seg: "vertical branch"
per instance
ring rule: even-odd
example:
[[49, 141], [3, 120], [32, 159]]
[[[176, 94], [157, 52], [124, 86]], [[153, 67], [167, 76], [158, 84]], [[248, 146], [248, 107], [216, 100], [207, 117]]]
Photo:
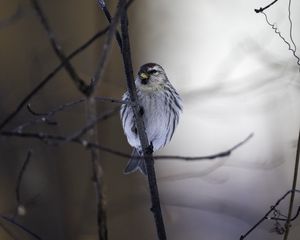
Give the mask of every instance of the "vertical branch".
[[[108, 238], [107, 223], [106, 219], [107, 219], [104, 203], [103, 174], [102, 167], [100, 163], [100, 155], [98, 149], [91, 149], [91, 153], [92, 171], [93, 176], [92, 177], [94, 185], [96, 198], [97, 219], [98, 235], [98, 240], [107, 240]], [[95, 121], [97, 113], [96, 105], [95, 100], [92, 96], [87, 99], [87, 123]], [[98, 134], [97, 127], [96, 124], [93, 128], [88, 131], [88, 136], [89, 140], [93, 142], [98, 143]]]
[[16, 190], [16, 198], [18, 206], [21, 204], [21, 200], [20, 193], [21, 185], [24, 173], [26, 169], [26, 168], [28, 165], [31, 158], [32, 152], [30, 149], [27, 154], [26, 158], [19, 173], [17, 181]]
[[[108, 58], [110, 48], [111, 48], [113, 37], [116, 32], [116, 29], [119, 22], [121, 12], [124, 6], [120, 0], [116, 13], [113, 18], [110, 18], [110, 25], [107, 36], [102, 48], [98, 64], [90, 85], [89, 87], [89, 91], [87, 95], [87, 124], [91, 123], [96, 121], [97, 117], [97, 111], [96, 100], [94, 96], [93, 96], [95, 91], [98, 84], [102, 78]], [[104, 193], [103, 172], [102, 167], [100, 161], [100, 157], [99, 150], [91, 148], [91, 156], [93, 176], [93, 180], [95, 188], [96, 198], [97, 212], [97, 216], [98, 236], [99, 240], [108, 240], [107, 221], [107, 217], [104, 204]], [[89, 139], [92, 142], [98, 144], [98, 135], [97, 128], [96, 124], [93, 128], [88, 131]]]
[[284, 237], [284, 240], [287, 240], [288, 238], [289, 231], [290, 227], [291, 217], [293, 208], [294, 200], [296, 189], [297, 180], [298, 176], [299, 161], [300, 151], [300, 129], [299, 131], [297, 147], [295, 163], [294, 171], [293, 182], [291, 193], [291, 196], [289, 206], [288, 217], [286, 223], [286, 229]]
[[136, 125], [142, 148], [145, 159], [147, 169], [148, 177], [148, 181], [150, 190], [152, 205], [151, 211], [153, 212], [156, 225], [157, 233], [160, 240], [167, 239], [162, 215], [160, 204], [158, 188], [157, 186], [154, 165], [154, 161], [152, 155], [153, 151], [151, 146], [149, 144], [148, 138], [145, 131], [145, 127], [142, 119], [139, 113], [138, 98], [136, 93], [136, 89], [133, 76], [132, 59], [131, 61], [130, 45], [128, 31], [128, 26], [127, 11], [123, 10], [121, 17], [121, 22], [122, 44], [122, 53], [126, 76], [128, 90], [132, 104], [132, 107], [136, 123]]

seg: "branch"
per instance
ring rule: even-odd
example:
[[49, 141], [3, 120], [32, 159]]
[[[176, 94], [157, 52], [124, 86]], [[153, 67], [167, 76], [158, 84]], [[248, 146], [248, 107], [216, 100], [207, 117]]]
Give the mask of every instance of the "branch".
[[300, 131], [299, 129], [298, 141], [296, 155], [294, 171], [293, 182], [292, 186], [291, 195], [289, 206], [288, 215], [287, 220], [285, 225], [286, 231], [285, 230], [284, 240], [287, 240], [289, 232], [291, 219], [293, 208], [295, 193], [297, 183], [298, 173], [299, 164], [300, 150]]
[[[276, 211], [276, 208], [290, 193], [293, 194], [296, 192], [300, 192], [299, 190], [293, 189], [295, 190], [290, 190], [284, 194], [281, 198], [279, 198], [275, 204], [276, 205], [272, 205], [270, 209], [256, 224], [252, 227], [243, 235], [241, 235], [240, 240], [241, 240], [245, 239], [248, 235], [260, 225], [263, 221], [268, 220], [278, 220], [275, 218], [269, 217], [270, 213], [273, 213], [271, 212]], [[293, 220], [298, 216], [296, 213], [296, 215], [293, 219]]]
[[131, 58], [129, 37], [128, 30], [128, 26], [127, 11], [123, 11], [121, 17], [122, 46], [122, 53], [124, 66], [126, 74], [127, 86], [131, 101], [133, 103], [132, 107], [135, 119], [136, 126], [142, 148], [144, 158], [146, 163], [147, 173], [152, 205], [151, 210], [154, 216], [158, 238], [162, 240], [168, 239], [167, 238], [160, 205], [159, 194], [156, 180], [156, 176], [154, 166], [154, 161], [152, 156], [153, 150], [149, 143], [148, 138], [145, 131], [145, 127], [142, 118], [139, 113], [138, 99], [135, 85], [134, 81], [132, 63]]
[[17, 181], [16, 190], [16, 198], [18, 206], [22, 204], [20, 194], [20, 190], [23, 177], [24, 174], [27, 166], [28, 166], [29, 163], [31, 158], [32, 152], [30, 149], [27, 154], [26, 158], [19, 173]]
[[255, 12], [258, 13], [262, 12], [270, 7], [278, 1], [279, 0], [275, 0], [268, 5], [262, 8], [261, 6], [259, 9], [254, 9]]
[[15, 236], [13, 235], [16, 234], [12, 232], [9, 228], [5, 226], [5, 223], [4, 225], [1, 221], [0, 224], [0, 226], [12, 239], [17, 240], [19, 239]]
[[[40, 140], [46, 143], [51, 143], [58, 146], [58, 143], [66, 143], [71, 142], [79, 144], [87, 148], [96, 148], [105, 152], [121, 157], [128, 159], [128, 158], [132, 157], [131, 155], [123, 152], [106, 147], [102, 145], [93, 143], [81, 138], [73, 138], [56, 135], [51, 135], [43, 132], [37, 133], [25, 132], [5, 131], [1, 131], [0, 135], [7, 137], [29, 138], [34, 139]], [[251, 136], [250, 134], [246, 139], [236, 145], [228, 150], [224, 151], [220, 153], [204, 156], [198, 156], [192, 157], [188, 156], [168, 155], [161, 155], [153, 156], [153, 159], [159, 160], [159, 159], [163, 160], [172, 159], [188, 161], [210, 160], [229, 156], [233, 151], [240, 147], [248, 141], [250, 140]], [[144, 156], [134, 156], [137, 158], [144, 159]]]
[[[300, 66], [300, 59], [296, 52], [297, 48], [292, 36], [293, 24], [291, 18], [291, 0], [289, 0], [288, 11], [288, 17], [290, 25], [289, 32], [290, 38], [293, 45], [293, 48], [291, 45], [289, 41], [284, 37], [276, 26], [270, 22], [265, 12], [260, 12], [264, 15], [266, 23], [271, 27], [274, 31], [283, 41], [288, 46], [288, 50], [292, 52], [293, 56], [295, 57], [297, 61], [297, 65]], [[299, 70], [300, 72], [300, 69]]]
[[[107, 218], [105, 206], [104, 202], [104, 193], [103, 172], [102, 167], [100, 161], [100, 155], [98, 149], [91, 148], [91, 153], [92, 171], [93, 175], [92, 177], [95, 189], [96, 203], [97, 214], [97, 218], [98, 236], [99, 240], [107, 240], [108, 238]], [[97, 108], [93, 96], [91, 96], [87, 99], [86, 110], [87, 115], [86, 117], [87, 125], [72, 138], [77, 139], [87, 132], [89, 140], [98, 143], [98, 130], [96, 125], [97, 121]], [[102, 116], [106, 117], [106, 114], [102, 114]]]
[[116, 31], [117, 26], [119, 22], [120, 16], [123, 9], [125, 7], [124, 4], [120, 4], [125, 0], [120, 0], [118, 6], [116, 13], [114, 17], [111, 21], [108, 33], [105, 41], [101, 50], [101, 55], [95, 72], [91, 82], [87, 96], [91, 96], [93, 93], [100, 78], [101, 78], [104, 71], [105, 65], [108, 59], [108, 54], [112, 44], [113, 37]]
[[[110, 24], [112, 22], [112, 18], [106, 6], [106, 4], [104, 0], [98, 0], [98, 4], [99, 4], [107, 19]], [[117, 30], [115, 33], [116, 39], [120, 48], [121, 50], [122, 48], [122, 42], [120, 34]]]
[[86, 42], [78, 48], [72, 52], [69, 56], [66, 57], [66, 60], [61, 63], [51, 72], [35, 87], [33, 89], [19, 104], [15, 110], [7, 116], [4, 120], [0, 125], [0, 130], [1, 130], [15, 117], [28, 102], [31, 98], [35, 95], [58, 73], [65, 65], [69, 61], [77, 55], [83, 51], [89, 46], [97, 39], [102, 36], [107, 32], [109, 28], [107, 27], [97, 33], [93, 36]]
[[[106, 18], [107, 18], [108, 22], [111, 23], [112, 19], [111, 15], [109, 11], [106, 6], [106, 4], [104, 0], [98, 0], [98, 3], [104, 13]], [[120, 31], [116, 31], [116, 35], [115, 33], [116, 39], [117, 41], [121, 51], [122, 53], [122, 41], [121, 36], [119, 32]], [[126, 7], [126, 9], [132, 4], [134, 0], [129, 0], [125, 7]]]
[[5, 216], [0, 215], [0, 218], [11, 224], [12, 224], [25, 232], [29, 235], [35, 238], [35, 239], [42, 240], [42, 238], [38, 235], [26, 227], [22, 225], [14, 220]]
[[156, 156], [152, 157], [155, 159], [173, 159], [189, 161], [200, 160], [208, 160], [218, 158], [226, 157], [230, 155], [231, 155], [232, 152], [243, 145], [251, 139], [254, 135], [252, 132], [250, 135], [245, 138], [245, 139], [229, 149], [225, 151], [220, 152], [220, 153], [204, 156], [197, 156], [193, 157], [189, 156], [176, 156], [172, 155]]
[[105, 120], [109, 118], [115, 114], [116, 113], [118, 113], [120, 108], [118, 107], [117, 107], [113, 109], [105, 112], [103, 113], [99, 116], [97, 117], [96, 115], [94, 118], [87, 120], [89, 121], [86, 126], [85, 126], [77, 132], [71, 136], [66, 139], [66, 142], [71, 142], [74, 140], [79, 139], [86, 133], [94, 128], [97, 124], [99, 122], [103, 120]]
[[88, 91], [88, 85], [86, 85], [84, 81], [79, 77], [71, 63], [68, 61], [61, 47], [56, 39], [52, 30], [44, 13], [37, 0], [31, 0], [31, 3], [39, 18], [42, 25], [47, 33], [49, 40], [54, 51], [56, 55], [57, 55], [61, 62], [65, 62], [64, 66], [69, 75], [75, 84], [79, 91], [86, 95]]
[[[80, 98], [82, 99], [74, 100], [74, 101], [63, 104], [47, 112], [38, 112], [34, 110], [31, 106], [31, 104], [27, 104], [27, 108], [30, 113], [35, 116], [37, 116], [37, 118], [21, 124], [13, 129], [13, 131], [21, 132], [27, 127], [40, 123], [45, 123], [49, 125], [57, 125], [59, 124], [55, 121], [51, 120], [51, 119], [56, 113], [61, 112], [66, 109], [74, 106], [86, 101], [88, 99], [84, 98]], [[131, 104], [130, 101], [120, 100], [109, 97], [105, 97], [97, 96], [93, 98], [98, 101], [114, 103], [119, 104]]]

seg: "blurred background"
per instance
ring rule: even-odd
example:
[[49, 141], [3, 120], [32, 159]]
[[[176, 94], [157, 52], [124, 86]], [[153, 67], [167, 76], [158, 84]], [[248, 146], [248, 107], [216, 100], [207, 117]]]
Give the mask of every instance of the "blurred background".
[[[184, 99], [184, 111], [180, 123], [170, 144], [157, 154], [199, 156], [211, 154], [226, 150], [246, 138], [252, 132], [255, 136], [246, 144], [232, 153], [229, 157], [213, 160], [188, 162], [177, 160], [156, 160], [157, 178], [168, 239], [176, 240], [189, 239], [208, 239], [221, 240], [238, 239], [260, 219], [281, 196], [291, 188], [298, 132], [300, 127], [299, 66], [286, 45], [265, 21], [264, 15], [255, 13], [253, 9], [268, 5], [271, 1], [165, 0], [136, 0], [129, 8], [129, 25], [133, 61], [135, 73], [141, 64], [148, 62], [157, 62], [164, 67], [170, 80]], [[26, 209], [26, 215], [16, 217], [17, 221], [46, 239], [65, 239], [84, 240], [97, 239], [96, 203], [93, 185], [90, 152], [76, 144], [66, 144], [59, 146], [47, 145], [37, 140], [2, 137], [0, 139], [0, 212], [2, 216], [13, 216], [17, 205], [15, 191], [18, 175], [29, 149], [33, 151], [31, 160], [25, 172], [21, 187], [21, 199]], [[0, 0], [0, 111], [0, 122], [13, 111], [21, 100], [60, 63], [49, 44], [47, 35], [31, 6], [30, 1]], [[126, 176], [121, 173], [128, 160], [101, 151], [100, 155], [104, 173], [105, 195], [108, 219], [109, 239], [156, 239], [146, 178], [137, 173]], [[64, 52], [69, 54], [97, 32], [107, 26], [106, 20], [97, 5], [97, 1], [62, 0], [58, 1], [43, 0], [39, 1]], [[82, 98], [64, 69], [41, 91], [30, 100], [31, 107], [38, 112], [46, 112], [62, 104]], [[119, 49], [114, 40], [105, 73], [96, 95], [120, 99], [126, 89], [125, 76]], [[58, 126], [35, 125], [27, 131], [52, 133], [59, 135], [68, 136], [85, 125], [85, 104], [79, 104], [55, 115]], [[115, 115], [98, 125], [99, 143], [127, 153], [132, 152], [122, 131], [119, 115]], [[104, 38], [102, 37], [72, 61], [79, 75], [88, 83], [96, 68]], [[271, 23], [275, 23], [284, 37], [289, 41], [288, 0], [280, 0], [266, 11]], [[277, 240], [283, 238], [274, 229], [275, 221], [265, 221], [245, 239]], [[3, 228], [16, 235], [16, 239], [32, 239], [26, 233], [1, 219], [0, 224], [0, 240], [13, 239]], [[300, 1], [292, 1], [293, 36], [295, 43], [299, 46]], [[32, 120], [32, 115], [25, 109], [5, 128], [10, 131], [20, 124]], [[300, 239], [300, 218], [293, 221], [289, 240]], [[116, 103], [98, 103], [99, 112], [116, 107]], [[287, 214], [289, 198], [285, 198], [278, 208], [282, 214]], [[109, 9], [115, 13], [116, 0], [107, 2]], [[295, 211], [300, 203], [299, 193], [295, 199]]]

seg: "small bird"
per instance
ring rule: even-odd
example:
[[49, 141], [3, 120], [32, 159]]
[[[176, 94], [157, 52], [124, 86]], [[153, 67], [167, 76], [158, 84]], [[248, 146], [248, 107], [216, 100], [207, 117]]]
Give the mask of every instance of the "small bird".
[[[174, 131], [179, 121], [179, 117], [182, 111], [182, 101], [178, 93], [169, 81], [163, 68], [159, 64], [153, 63], [148, 63], [141, 66], [136, 77], [135, 82], [138, 100], [140, 108], [139, 111], [140, 116], [142, 116], [145, 127], [146, 133], [154, 151], [158, 150], [165, 146], [171, 139], [174, 133]], [[132, 108], [129, 104], [123, 104], [121, 107], [120, 114], [124, 131], [129, 143], [133, 148], [132, 157], [129, 161], [124, 171], [125, 175], [139, 170], [145, 175], [147, 175], [147, 171], [145, 161], [138, 156], [142, 156], [142, 151]], [[130, 101], [128, 90], [123, 96], [123, 100]]]

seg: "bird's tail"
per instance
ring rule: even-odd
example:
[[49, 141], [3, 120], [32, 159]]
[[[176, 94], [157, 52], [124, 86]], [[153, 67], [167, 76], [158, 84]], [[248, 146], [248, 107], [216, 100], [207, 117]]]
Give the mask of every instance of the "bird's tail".
[[147, 175], [147, 171], [146, 164], [144, 159], [139, 158], [141, 155], [137, 149], [135, 147], [133, 150], [131, 159], [128, 162], [126, 167], [124, 171], [124, 174], [129, 174], [135, 172], [137, 170], [138, 170], [145, 175]]

